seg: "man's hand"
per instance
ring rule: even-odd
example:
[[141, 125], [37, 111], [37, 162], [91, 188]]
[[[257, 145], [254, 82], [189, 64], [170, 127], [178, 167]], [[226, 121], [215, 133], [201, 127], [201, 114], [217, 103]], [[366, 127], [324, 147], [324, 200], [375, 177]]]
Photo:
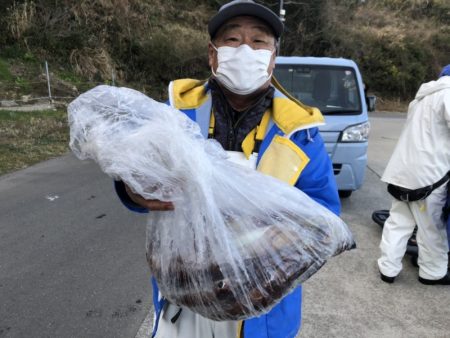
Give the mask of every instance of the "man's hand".
[[125, 188], [127, 193], [132, 201], [137, 204], [152, 211], [165, 211], [174, 210], [174, 206], [172, 202], [166, 202], [154, 199], [155, 200], [147, 200], [142, 197], [142, 196], [135, 193], [125, 184]]

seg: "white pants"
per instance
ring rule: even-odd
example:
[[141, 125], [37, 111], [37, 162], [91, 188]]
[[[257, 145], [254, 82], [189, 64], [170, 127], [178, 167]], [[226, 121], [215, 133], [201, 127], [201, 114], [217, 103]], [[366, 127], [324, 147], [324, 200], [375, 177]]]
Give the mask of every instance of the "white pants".
[[441, 219], [442, 213], [442, 209], [445, 203], [447, 191], [445, 184], [435, 190], [429, 197], [424, 200], [413, 202], [406, 202], [393, 200], [389, 218], [385, 222], [380, 246], [381, 252], [381, 256], [378, 260], [378, 264], [380, 272], [385, 275], [390, 277], [394, 277], [398, 275], [402, 268], [402, 259], [406, 251], [407, 242], [413, 232], [415, 225], [417, 225], [418, 229], [416, 237], [419, 255], [418, 259], [419, 269], [419, 276], [426, 279], [434, 280], [439, 279], [446, 275], [447, 271], [447, 259], [448, 245], [445, 225]]
[[237, 338], [238, 321], [225, 321], [219, 322], [208, 319], [197, 314], [184, 307], [179, 315], [178, 319], [173, 324], [171, 320], [179, 311], [180, 307], [167, 303], [161, 314], [155, 338]]

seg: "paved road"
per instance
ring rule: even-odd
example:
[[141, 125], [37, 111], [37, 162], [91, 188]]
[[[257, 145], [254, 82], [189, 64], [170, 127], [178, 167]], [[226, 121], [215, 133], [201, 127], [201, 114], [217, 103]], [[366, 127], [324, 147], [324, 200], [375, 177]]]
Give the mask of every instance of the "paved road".
[[[150, 291], [144, 253], [145, 235], [145, 217], [127, 212], [116, 199], [110, 179], [101, 173], [93, 163], [79, 161], [67, 155], [0, 178], [0, 337], [128, 337], [145, 336], [147, 327], [141, 324], [150, 311]], [[319, 272], [304, 284], [303, 325], [300, 337], [450, 337], [450, 288], [443, 286], [425, 286], [417, 282], [417, 272], [405, 258], [403, 272], [392, 286], [380, 281], [376, 265], [381, 230], [371, 219], [371, 211], [389, 207], [389, 198], [379, 178], [389, 157], [403, 122], [403, 114], [372, 114], [372, 132], [369, 150], [369, 166], [363, 188], [343, 202], [343, 216], [353, 231], [358, 244], [358, 249], [334, 258]]]
[[148, 272], [145, 259], [145, 221], [142, 216], [130, 213], [121, 206], [115, 196], [111, 180], [99, 171], [95, 165], [77, 160], [70, 154], [0, 178], [0, 337], [134, 337], [143, 319], [148, 312], [150, 295]]

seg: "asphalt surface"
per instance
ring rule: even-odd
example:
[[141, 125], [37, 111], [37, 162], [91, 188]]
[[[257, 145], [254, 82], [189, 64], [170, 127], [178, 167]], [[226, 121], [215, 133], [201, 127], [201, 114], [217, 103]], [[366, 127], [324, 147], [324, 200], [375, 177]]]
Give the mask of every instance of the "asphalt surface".
[[[78, 160], [69, 154], [0, 178], [0, 337], [147, 337], [151, 324], [143, 320], [151, 318], [151, 291], [145, 257], [145, 216], [128, 212], [117, 199], [110, 179], [100, 172], [95, 164]], [[417, 281], [417, 270], [405, 257], [404, 268], [394, 284], [390, 285], [380, 281], [376, 263], [381, 228], [370, 219], [374, 210], [390, 208], [390, 198], [383, 183], [379, 180], [397, 139], [405, 114], [371, 114], [372, 130], [369, 147], [369, 163], [364, 186], [349, 198], [342, 200], [342, 216], [354, 233], [359, 248], [332, 259], [315, 275], [304, 283], [302, 331], [298, 337], [450, 337], [450, 286], [424, 286]]]
[[93, 163], [79, 161], [70, 154], [0, 178], [0, 337], [134, 337], [150, 306], [149, 275], [145, 259], [145, 220], [143, 216], [131, 213], [121, 206], [115, 195], [112, 180], [107, 177]]

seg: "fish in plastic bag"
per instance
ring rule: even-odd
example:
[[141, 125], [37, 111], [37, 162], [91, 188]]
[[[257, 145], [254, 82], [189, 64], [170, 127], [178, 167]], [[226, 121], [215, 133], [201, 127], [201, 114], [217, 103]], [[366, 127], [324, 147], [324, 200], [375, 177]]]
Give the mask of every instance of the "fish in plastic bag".
[[172, 303], [187, 307], [205, 317], [215, 320], [237, 320], [257, 316], [268, 311], [295, 287], [306, 280], [319, 270], [330, 257], [355, 247], [353, 237], [347, 226], [341, 219], [297, 189], [275, 178], [228, 161], [227, 154], [216, 140], [203, 139], [198, 125], [181, 112], [132, 89], [106, 86], [98, 86], [75, 99], [68, 107], [70, 130], [70, 148], [79, 159], [93, 159], [105, 173], [117, 180], [122, 180], [136, 193], [146, 198], [173, 202], [175, 209], [171, 211], [149, 211], [147, 226], [147, 259], [152, 274], [156, 279], [162, 295]]

